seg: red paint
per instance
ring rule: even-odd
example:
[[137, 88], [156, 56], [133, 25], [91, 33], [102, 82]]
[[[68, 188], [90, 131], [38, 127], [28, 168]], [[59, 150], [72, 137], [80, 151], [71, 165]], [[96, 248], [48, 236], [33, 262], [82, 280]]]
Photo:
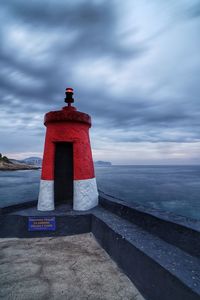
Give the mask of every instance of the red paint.
[[64, 122], [69, 122], [73, 121], [88, 124], [90, 127], [91, 125], [91, 119], [89, 115], [81, 112], [77, 111], [75, 107], [71, 106], [64, 106], [62, 110], [58, 111], [54, 111], [50, 112], [45, 115], [44, 124], [46, 125], [51, 122], [61, 122], [66, 121]]
[[74, 107], [65, 107], [62, 111], [58, 111], [52, 112], [47, 113], [45, 117], [45, 124], [47, 127], [42, 169], [42, 174], [41, 179], [46, 180], [54, 180], [54, 166], [55, 144], [57, 142], [73, 142], [74, 160], [74, 180], [89, 179], [95, 177], [94, 168], [91, 150], [89, 135], [89, 129], [91, 125], [91, 120], [89, 115], [79, 112], [74, 110]]

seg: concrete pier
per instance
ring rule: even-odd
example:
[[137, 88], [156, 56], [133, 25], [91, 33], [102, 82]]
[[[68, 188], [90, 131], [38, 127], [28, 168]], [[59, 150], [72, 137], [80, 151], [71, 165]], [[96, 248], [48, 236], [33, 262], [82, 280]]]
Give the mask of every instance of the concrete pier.
[[[26, 259], [27, 264], [31, 261], [32, 253], [29, 248], [36, 249], [43, 265], [48, 267], [50, 261], [45, 258], [46, 252], [52, 251], [48, 256], [54, 261], [58, 262], [59, 252], [63, 253], [61, 241], [51, 250], [51, 239], [58, 241], [57, 238], [77, 235], [77, 243], [81, 234], [92, 233], [99, 245], [103, 248], [137, 288], [145, 299], [161, 300], [199, 300], [200, 292], [200, 256], [199, 252], [200, 246], [200, 221], [194, 220], [134, 204], [129, 204], [104, 194], [100, 192], [99, 206], [91, 210], [82, 212], [74, 211], [71, 205], [64, 204], [57, 207], [55, 211], [42, 212], [36, 209], [36, 201], [2, 208], [0, 216], [0, 237], [5, 239], [10, 238], [22, 238], [16, 240], [11, 251], [8, 244], [3, 244], [2, 251], [5, 256], [5, 261], [3, 260], [0, 269], [5, 265], [12, 279], [14, 267], [22, 271], [26, 264], [23, 264], [23, 255], [29, 255]], [[37, 222], [46, 222], [47, 218], [52, 230], [28, 230], [31, 221], [37, 226]], [[18, 244], [23, 243], [24, 238], [28, 238], [27, 243], [20, 252], [20, 263], [15, 267], [15, 259], [9, 258], [18, 251]], [[92, 251], [86, 249], [87, 253], [92, 253], [91, 263], [88, 259], [88, 266], [85, 270], [91, 269], [91, 274], [95, 273], [98, 267], [98, 260], [94, 262], [93, 249], [91, 242]], [[45, 251], [33, 243], [39, 238], [47, 239], [47, 246]], [[102, 280], [107, 278], [107, 269], [98, 273]], [[24, 276], [17, 274], [21, 281], [20, 286], [24, 286]], [[73, 258], [74, 252], [72, 247], [69, 257]], [[63, 260], [62, 266], [65, 273], [65, 264]], [[97, 291], [101, 284], [97, 281]], [[99, 297], [92, 299], [108, 299]], [[9, 290], [9, 280], [6, 284]], [[5, 271], [3, 279], [7, 276]], [[8, 267], [9, 261], [13, 262]], [[66, 268], [71, 268], [67, 263]], [[75, 253], [77, 248], [75, 245]]]
[[106, 252], [99, 246], [93, 237], [93, 235], [88, 233], [74, 236], [21, 239], [14, 238], [8, 239], [0, 239], [0, 250], [2, 255], [0, 261], [0, 299], [18, 299], [22, 300], [33, 299], [100, 299], [116, 300], [121, 299], [140, 300], [144, 299], [130, 280], [117, 266], [110, 258]]

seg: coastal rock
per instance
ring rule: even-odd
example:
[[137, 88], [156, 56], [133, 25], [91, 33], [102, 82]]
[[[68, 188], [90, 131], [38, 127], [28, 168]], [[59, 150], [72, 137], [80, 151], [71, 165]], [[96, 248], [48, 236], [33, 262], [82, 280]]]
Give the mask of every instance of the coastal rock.
[[8, 158], [8, 162], [7, 162], [2, 159], [0, 159], [0, 171], [8, 171], [25, 170], [35, 170], [39, 169], [39, 167], [27, 165], [28, 164], [17, 163], [11, 162]]

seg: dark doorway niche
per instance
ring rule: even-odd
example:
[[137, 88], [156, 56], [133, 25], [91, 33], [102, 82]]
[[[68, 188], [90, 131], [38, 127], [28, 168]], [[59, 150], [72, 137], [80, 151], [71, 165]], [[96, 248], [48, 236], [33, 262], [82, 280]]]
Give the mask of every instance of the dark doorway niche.
[[73, 200], [73, 144], [69, 142], [59, 142], [55, 143], [55, 156], [54, 177], [54, 199], [55, 205], [58, 205], [62, 203], [72, 204]]

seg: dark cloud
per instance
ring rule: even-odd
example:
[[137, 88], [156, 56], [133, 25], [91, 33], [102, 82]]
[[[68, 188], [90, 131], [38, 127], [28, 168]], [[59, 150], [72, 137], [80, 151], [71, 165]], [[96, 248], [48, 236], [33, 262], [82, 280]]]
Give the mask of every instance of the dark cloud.
[[[3, 151], [29, 151], [33, 148], [37, 151], [42, 151], [44, 128], [42, 124], [44, 112], [62, 107], [64, 95], [64, 90], [67, 85], [74, 87], [76, 103], [79, 110], [86, 111], [92, 115], [95, 128], [92, 134], [98, 140], [100, 131], [103, 144], [105, 138], [114, 143], [149, 142], [156, 143], [163, 142], [190, 143], [199, 141], [199, 127], [200, 123], [199, 100], [200, 91], [198, 82], [199, 74], [199, 61], [198, 56], [200, 43], [196, 39], [199, 26], [199, 4], [194, 1], [187, 5], [177, 0], [173, 6], [171, 2], [165, 5], [157, 2], [148, 5], [144, 0], [139, 4], [132, 5], [131, 1], [127, 1], [122, 7], [120, 1], [67, 1], [45, 0], [41, 1], [9, 0], [1, 3], [0, 18], [0, 98], [1, 118], [0, 133], [4, 140]], [[194, 20], [194, 25], [187, 23], [189, 19]], [[127, 10], [122, 10], [129, 3]]]
[[[2, 41], [8, 46], [0, 48], [1, 76], [1, 88], [5, 90], [10, 91], [20, 96], [34, 97], [37, 102], [46, 101], [47, 93], [53, 97], [60, 93], [61, 88], [65, 83], [67, 78], [73, 78], [73, 65], [77, 64], [79, 61], [88, 57], [92, 60], [96, 57], [107, 56], [120, 59], [127, 59], [131, 56], [138, 55], [141, 49], [137, 44], [131, 49], [124, 47], [117, 35], [115, 10], [111, 2], [104, 1], [97, 4], [88, 1], [62, 2], [52, 1], [8, 1], [2, 5], [8, 18], [3, 17], [12, 25], [9, 33], [9, 26], [1, 30]], [[15, 38], [19, 43], [21, 37], [23, 45], [27, 51], [16, 51], [15, 46]], [[34, 55], [34, 47], [41, 47], [46, 44], [45, 52]], [[21, 81], [19, 83], [12, 74], [17, 71], [16, 78], [22, 76]], [[34, 84], [36, 79], [41, 82], [35, 89]], [[23, 80], [30, 78], [28, 83], [23, 84]], [[51, 41], [51, 36], [56, 35], [55, 41]], [[6, 41], [8, 35], [11, 35], [10, 41]], [[39, 45], [37, 40], [34, 44], [34, 38], [39, 39]], [[15, 34], [12, 41], [12, 36], [13, 30]], [[44, 59], [40, 58], [44, 55]]]
[[197, 1], [194, 3], [189, 4], [187, 8], [185, 9], [185, 13], [186, 17], [191, 18], [199, 18], [200, 16], [200, 5], [199, 1]]

